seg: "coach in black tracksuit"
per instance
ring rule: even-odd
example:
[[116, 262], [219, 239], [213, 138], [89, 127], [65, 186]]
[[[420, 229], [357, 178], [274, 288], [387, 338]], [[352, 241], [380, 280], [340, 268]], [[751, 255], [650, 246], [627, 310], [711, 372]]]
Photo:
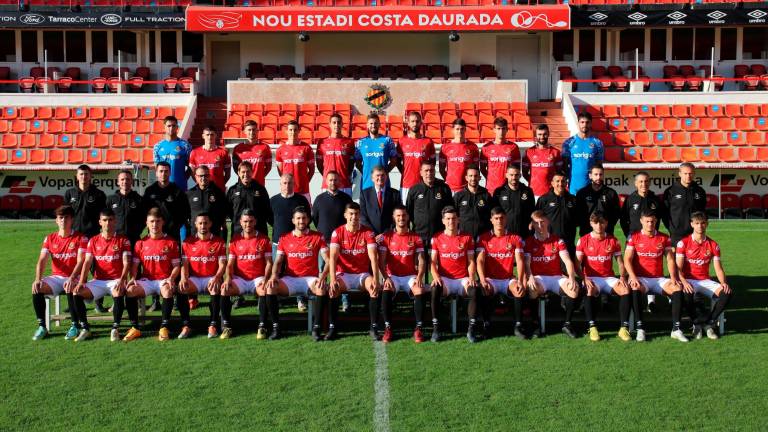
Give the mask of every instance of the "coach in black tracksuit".
[[[600, 183], [593, 182], [578, 191], [576, 195], [577, 211], [579, 219], [579, 235], [582, 236], [592, 232], [592, 228], [589, 222], [589, 218], [592, 213], [596, 211], [601, 211], [605, 216], [608, 223], [606, 233], [613, 234], [615, 226], [619, 220], [621, 210], [619, 196], [615, 190], [603, 184], [601, 179]], [[593, 170], [597, 169], [593, 166]]]
[[534, 194], [531, 188], [524, 184], [519, 182], [520, 177], [520, 173], [519, 169], [515, 170], [516, 166], [512, 166], [508, 171], [507, 183], [503, 186], [495, 190], [493, 198], [494, 202], [504, 210], [506, 214], [506, 227], [507, 231], [514, 233], [525, 239], [530, 233], [530, 229], [531, 215], [536, 207]]
[[73, 225], [73, 229], [89, 238], [99, 234], [101, 229], [99, 225], [99, 214], [106, 205], [106, 194], [92, 184], [92, 173], [90, 167], [86, 165], [82, 165], [77, 168], [76, 180], [78, 185], [65, 191], [64, 199], [64, 203], [70, 206], [74, 209], [75, 213]]
[[146, 215], [147, 211], [143, 208], [141, 195], [132, 189], [132, 173], [121, 172], [118, 176], [118, 183], [120, 183], [121, 176], [129, 176], [129, 180], [111, 195], [107, 199], [106, 206], [114, 211], [116, 218], [116, 234], [125, 235], [133, 245], [139, 240], [146, 224]]
[[649, 189], [649, 184], [650, 176], [645, 172], [640, 172], [635, 175], [635, 181], [636, 191], [627, 196], [622, 206], [619, 219], [622, 230], [627, 238], [631, 232], [641, 231], [642, 227], [640, 221], [640, 217], [643, 212], [650, 211], [655, 213], [657, 217], [657, 224], [656, 229], [658, 229], [661, 220], [666, 212], [661, 198]]
[[443, 230], [442, 217], [441, 213], [444, 207], [454, 205], [451, 191], [444, 181], [436, 178], [434, 165], [423, 163], [420, 169], [422, 181], [410, 189], [406, 200], [406, 207], [414, 230], [421, 238], [424, 243], [425, 249], [429, 249], [431, 237]]
[[690, 216], [693, 212], [706, 210], [706, 191], [694, 181], [694, 169], [692, 164], [688, 163], [684, 163], [680, 165], [679, 173], [680, 179], [664, 191], [663, 198], [663, 202], [666, 212], [662, 215], [662, 219], [670, 234], [670, 238], [673, 245], [683, 238], [689, 235], [693, 232], [690, 222]]
[[229, 208], [227, 198], [223, 191], [208, 179], [199, 178], [198, 175], [204, 172], [203, 167], [198, 167], [195, 171], [195, 180], [197, 184], [186, 192], [187, 197], [190, 209], [190, 214], [191, 234], [196, 236], [195, 219], [201, 212], [210, 214], [211, 224], [210, 232], [220, 237], [226, 241], [227, 235], [226, 222], [226, 218], [229, 212]]
[[571, 195], [565, 186], [565, 178], [562, 173], [558, 173], [553, 177], [552, 184], [553, 186], [548, 193], [540, 197], [536, 204], [536, 209], [541, 210], [546, 214], [550, 221], [551, 232], [559, 237], [565, 242], [572, 257], [575, 257], [575, 241], [576, 229], [578, 222], [578, 216], [575, 196]]
[[469, 168], [467, 171], [467, 177], [468, 183], [463, 189], [454, 195], [454, 204], [458, 211], [459, 215], [459, 227], [460, 231], [471, 235], [474, 240], [481, 234], [491, 229], [490, 216], [491, 209], [495, 206], [492, 196], [488, 193], [487, 189], [478, 184], [480, 172], [475, 168]]
[[268, 234], [268, 225], [274, 225], [274, 218], [269, 196], [266, 188], [251, 178], [250, 171], [247, 171], [248, 175], [241, 177], [237, 183], [229, 188], [226, 195], [229, 206], [229, 215], [231, 218], [231, 230], [233, 236], [242, 232], [240, 224], [240, 216], [245, 209], [249, 209], [255, 213], [256, 217], [256, 230], [261, 233]]
[[159, 208], [164, 218], [164, 232], [179, 241], [181, 227], [185, 226], [190, 214], [189, 204], [186, 195], [173, 183], [167, 178], [162, 180], [160, 179], [146, 188], [142, 203], [143, 207], [148, 211], [154, 207]]

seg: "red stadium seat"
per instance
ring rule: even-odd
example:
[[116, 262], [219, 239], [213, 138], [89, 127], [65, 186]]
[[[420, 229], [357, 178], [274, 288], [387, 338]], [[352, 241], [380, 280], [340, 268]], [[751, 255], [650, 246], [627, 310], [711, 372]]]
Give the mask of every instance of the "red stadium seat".
[[722, 162], [732, 163], [739, 162], [738, 157], [736, 153], [736, 149], [729, 147], [722, 147], [717, 149], [718, 159]]
[[758, 162], [756, 148], [750, 147], [739, 147], [738, 150], [738, 157], [740, 161], [745, 162], [749, 162], [751, 163]]
[[720, 196], [720, 207], [723, 212], [723, 217], [728, 218], [742, 218], [743, 216], [741, 209], [741, 205], [739, 197], [735, 194], [729, 193], [722, 193]]
[[642, 161], [641, 152], [639, 149], [635, 148], [625, 148], [624, 151], [624, 160], [628, 162], [640, 162]]
[[653, 146], [653, 138], [650, 133], [646, 132], [637, 132], [633, 134], [633, 140], [635, 145], [646, 147], [650, 147]]
[[[673, 147], [670, 147], [661, 149], [661, 158], [664, 162], [671, 163], [676, 163], [680, 162], [680, 149]], [[685, 150], [687, 149], [682, 149]]]
[[746, 134], [743, 132], [732, 131], [727, 133], [727, 143], [730, 145], [741, 146], [746, 145]]
[[24, 196], [22, 199], [21, 210], [25, 215], [32, 217], [39, 217], [41, 211], [43, 206], [43, 200], [42, 196], [32, 194]]
[[743, 194], [740, 199], [740, 207], [743, 213], [746, 218], [763, 218], [765, 213], [765, 209], [764, 209], [759, 195], [755, 194]]
[[64, 197], [60, 195], [48, 195], [43, 198], [42, 207], [43, 211], [48, 213], [49, 216], [53, 214], [53, 211], [64, 203]]
[[2, 148], [8, 149], [9, 148], [16, 148], [18, 145], [18, 136], [16, 135], [4, 134], [2, 137]]
[[698, 128], [703, 131], [714, 131], [718, 130], [715, 119], [708, 117], [703, 117], [699, 118]]
[[695, 146], [705, 146], [709, 144], [707, 134], [703, 132], [692, 132], [688, 134], [690, 145]]
[[718, 161], [717, 153], [714, 148], [708, 147], [704, 147], [702, 148], [698, 148], [698, 160], [705, 162], [711, 162], [713, 163]]
[[655, 163], [656, 162], [661, 162], [660, 152], [658, 148], [643, 148], [642, 151], [642, 155], [641, 157], [643, 162]]

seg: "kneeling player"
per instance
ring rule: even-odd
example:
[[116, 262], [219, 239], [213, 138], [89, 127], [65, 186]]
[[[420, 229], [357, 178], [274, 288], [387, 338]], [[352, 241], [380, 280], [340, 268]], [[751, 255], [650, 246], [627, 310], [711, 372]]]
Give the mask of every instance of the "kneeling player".
[[[182, 264], [179, 291], [180, 295], [188, 295], [209, 294], [211, 298], [209, 305], [210, 315], [208, 331], [208, 338], [214, 338], [219, 336], [217, 326], [219, 318], [220, 294], [220, 287], [226, 266], [226, 246], [224, 240], [210, 232], [212, 223], [209, 213], [203, 212], [196, 216], [194, 223], [196, 231], [196, 235], [185, 240], [182, 245]], [[221, 338], [226, 339], [231, 336], [231, 329], [223, 326]], [[186, 316], [182, 316], [182, 320], [189, 321], [189, 310], [185, 308]]]
[[[565, 242], [549, 230], [550, 221], [543, 211], [537, 210], [531, 214], [533, 234], [526, 239], [524, 245], [526, 284], [531, 293], [531, 297], [535, 299], [549, 292], [561, 296], [565, 306], [565, 320], [562, 327], [562, 332], [574, 339], [576, 335], [571, 327], [571, 323], [576, 301], [579, 296], [579, 286], [576, 280], [574, 266], [567, 249]], [[567, 277], [563, 276], [560, 261], [564, 264], [567, 272]], [[536, 323], [535, 335], [539, 332], [538, 317]]]
[[[695, 317], [691, 316], [694, 321], [693, 336], [697, 339], [702, 338], [702, 323], [707, 337], [714, 340], [719, 338], [715, 325], [715, 321], [724, 311], [732, 296], [732, 291], [726, 280], [726, 276], [722, 265], [719, 245], [705, 235], [708, 224], [708, 216], [703, 212], [694, 212], [691, 216], [691, 225], [693, 229], [693, 233], [679, 241], [676, 248], [676, 260], [677, 266], [682, 272], [680, 279], [684, 292], [688, 294], [689, 310], [693, 310], [691, 293], [707, 295], [715, 302], [713, 307], [706, 316]], [[712, 262], [718, 282], [711, 280], [709, 274], [710, 261]]]
[[233, 236], [230, 242], [226, 276], [222, 285], [221, 298], [222, 337], [227, 332], [231, 334], [231, 316], [232, 304], [231, 297], [243, 296], [245, 294], [253, 294], [258, 297], [259, 317], [259, 323], [257, 333], [257, 340], [267, 339], [266, 328], [267, 305], [265, 281], [266, 275], [271, 275], [272, 269], [272, 254], [271, 243], [266, 234], [256, 231], [256, 213], [250, 209], [245, 209], [241, 214], [240, 219], [241, 233]]
[[[91, 335], [84, 300], [95, 301], [109, 295], [113, 296], [113, 323], [110, 338], [112, 342], [120, 340], [119, 329], [125, 304], [124, 300], [131, 262], [131, 245], [127, 237], [116, 234], [116, 215], [111, 209], [107, 208], [100, 211], [99, 222], [101, 229], [101, 233], [91, 238], [88, 244], [85, 261], [83, 265], [79, 283], [75, 289], [75, 306], [80, 320], [81, 330], [75, 341], [82, 341], [88, 339]], [[93, 269], [93, 280], [86, 282], [89, 269]]]
[[382, 294], [383, 314], [385, 329], [382, 341], [386, 343], [390, 342], [392, 338], [392, 332], [390, 327], [392, 310], [392, 301], [397, 292], [402, 291], [407, 292], [413, 297], [416, 326], [413, 333], [415, 343], [423, 342], [422, 322], [426, 297], [430, 291], [429, 286], [424, 284], [426, 262], [423, 243], [419, 235], [409, 229], [409, 217], [406, 207], [402, 205], [395, 205], [393, 212], [393, 217], [395, 229], [384, 233], [377, 237], [379, 261], [379, 267], [384, 281]]
[[[591, 341], [600, 341], [600, 336], [596, 324], [597, 307], [596, 302], [601, 294], [614, 294], [619, 296], [619, 313], [621, 326], [617, 336], [624, 341], [632, 340], [629, 331], [629, 317], [631, 306], [630, 291], [626, 283], [624, 266], [621, 256], [621, 247], [618, 240], [611, 234], [606, 233], [607, 219], [601, 211], [596, 211], [591, 214], [589, 220], [593, 231], [577, 240], [576, 253], [579, 266], [583, 273], [583, 280], [586, 290], [586, 295], [584, 299], [584, 309], [589, 328], [589, 336]], [[620, 278], [617, 278], [614, 272], [612, 263], [615, 258], [619, 269]]]
[[[337, 228], [332, 234], [331, 238], [329, 262], [329, 271], [332, 276], [329, 289], [329, 295], [332, 300], [344, 293], [365, 291], [369, 296], [370, 328], [369, 333], [373, 340], [380, 340], [377, 327], [379, 311], [379, 295], [380, 291], [377, 247], [374, 233], [370, 228], [360, 225], [360, 208], [359, 204], [353, 202], [346, 204], [344, 214], [346, 224]], [[336, 305], [332, 303], [329, 322], [335, 324]]]
[[[310, 291], [316, 296], [315, 303], [312, 335], [316, 342], [320, 340], [319, 330], [324, 306], [327, 302], [326, 288], [327, 266], [320, 273], [318, 256], [322, 256], [324, 261], [328, 263], [328, 250], [325, 242], [320, 232], [309, 230], [309, 210], [305, 207], [301, 206], [294, 209], [292, 215], [294, 230], [281, 236], [277, 248], [277, 256], [270, 279], [267, 284], [267, 304], [273, 327], [269, 340], [280, 338], [278, 296], [306, 296]], [[284, 264], [285, 270], [282, 277], [278, 277], [280, 270]], [[334, 337], [332, 330], [329, 330], [326, 340]]]
[[[160, 295], [162, 300], [161, 327], [158, 334], [159, 341], [166, 341], [170, 338], [168, 326], [174, 303], [174, 286], [180, 272], [179, 246], [173, 238], [163, 233], [164, 219], [161, 212], [158, 208], [153, 208], [148, 211], [146, 222], [148, 235], [134, 245], [133, 262], [131, 273], [133, 280], [127, 288], [126, 308], [133, 326], [122, 340], [131, 341], [141, 336], [138, 320], [138, 300], [153, 295]], [[189, 323], [184, 323], [178, 339], [186, 338], [190, 333]], [[185, 297], [183, 302], [179, 300], [179, 308], [188, 307], [188, 302]], [[140, 265], [142, 271], [141, 278], [137, 279]]]
[[432, 342], [438, 342], [441, 337], [439, 330], [441, 296], [455, 295], [465, 297], [470, 297], [470, 304], [468, 310], [469, 324], [466, 338], [472, 343], [476, 342], [475, 329], [478, 298], [480, 289], [476, 288], [475, 280], [476, 266], [474, 259], [474, 242], [470, 235], [459, 232], [458, 227], [459, 220], [457, 210], [451, 206], [446, 206], [442, 211], [442, 220], [445, 230], [432, 237], [431, 244], [432, 303], [433, 325]]
[[[483, 315], [485, 336], [489, 335], [490, 322], [494, 304], [494, 296], [498, 294], [512, 297], [515, 323], [514, 330], [515, 336], [522, 339], [526, 338], [522, 330], [522, 303], [526, 293], [524, 282], [525, 279], [523, 250], [524, 246], [523, 240], [517, 235], [506, 230], [506, 213], [502, 207], [494, 207], [491, 211], [491, 217], [492, 231], [482, 234], [477, 243], [477, 271], [480, 284], [483, 289], [482, 304], [481, 310]], [[516, 265], [519, 273], [515, 279], [514, 270]]]
[[[673, 325], [670, 337], [682, 342], [689, 342], [680, 328], [682, 297], [682, 293], [678, 278], [673, 248], [668, 235], [656, 231], [657, 217], [653, 211], [642, 211], [640, 219], [642, 230], [631, 234], [627, 240], [624, 258], [625, 267], [628, 274], [628, 283], [632, 291], [637, 333], [636, 341], [646, 341], [646, 335], [643, 327], [642, 316], [643, 312], [642, 303], [643, 297], [647, 294], [664, 295], [671, 298], [672, 308], [671, 312]], [[670, 278], [665, 278], [663, 271], [663, 262], [666, 257]]]
[[[74, 214], [73, 208], [69, 206], [60, 206], [55, 210], [56, 222], [58, 228], [57, 232], [51, 233], [44, 239], [36, 267], [35, 279], [32, 284], [32, 294], [33, 304], [38, 324], [33, 340], [41, 340], [49, 334], [46, 325], [46, 296], [66, 293], [70, 310], [71, 320], [71, 325], [64, 339], [71, 340], [77, 337], [79, 332], [79, 321], [74, 304], [74, 290], [80, 274], [88, 242], [86, 237], [72, 229]], [[51, 259], [51, 276], [42, 277], [49, 255]]]

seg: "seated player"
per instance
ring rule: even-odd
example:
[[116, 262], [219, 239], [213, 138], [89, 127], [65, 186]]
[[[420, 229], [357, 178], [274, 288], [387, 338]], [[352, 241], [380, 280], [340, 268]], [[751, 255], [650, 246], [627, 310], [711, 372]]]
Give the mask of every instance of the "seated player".
[[[168, 327], [174, 303], [174, 287], [180, 272], [179, 246], [176, 240], [163, 232], [164, 218], [159, 208], [153, 208], [148, 211], [146, 221], [148, 234], [134, 245], [133, 262], [131, 273], [132, 281], [127, 288], [126, 307], [132, 327], [122, 340], [131, 341], [140, 337], [141, 333], [138, 320], [138, 300], [153, 295], [158, 295], [162, 296], [161, 317], [161, 323], [158, 337], [159, 341], [166, 341], [170, 339]], [[182, 308], [186, 309], [187, 316], [189, 307], [186, 295], [178, 299], [180, 314], [183, 314]], [[178, 338], [182, 339], [188, 337], [191, 331], [188, 321], [183, 326]], [[141, 278], [137, 278], [141, 267]]]
[[[577, 336], [571, 326], [571, 322], [576, 302], [579, 297], [579, 285], [576, 278], [574, 265], [564, 241], [554, 234], [550, 233], [550, 220], [542, 210], [536, 210], [531, 215], [531, 227], [533, 234], [526, 239], [524, 245], [526, 284], [531, 293], [531, 297], [535, 299], [549, 292], [561, 296], [565, 307], [565, 318], [562, 328], [562, 332], [572, 339]], [[535, 322], [534, 337], [540, 336], [539, 316]], [[563, 276], [561, 268], [561, 260], [565, 268], [568, 276]]]
[[[208, 331], [208, 339], [219, 336], [217, 325], [219, 320], [220, 288], [226, 266], [226, 245], [223, 239], [214, 235], [211, 231], [212, 222], [210, 216], [206, 211], [196, 215], [194, 222], [196, 235], [188, 238], [182, 244], [182, 260], [181, 275], [179, 283], [179, 293], [189, 295], [207, 294], [211, 296], [209, 305], [210, 315]], [[231, 329], [222, 327], [221, 339], [228, 339], [231, 335]]]
[[[309, 229], [309, 209], [303, 206], [299, 206], [294, 209], [292, 213], [293, 230], [282, 235], [278, 241], [276, 261], [272, 267], [271, 276], [266, 286], [267, 302], [266, 301], [273, 327], [269, 340], [275, 340], [281, 336], [279, 326], [279, 309], [278, 296], [306, 296], [310, 291], [316, 296], [315, 303], [315, 312], [312, 333], [315, 342], [320, 340], [320, 325], [324, 306], [327, 302], [326, 280], [329, 266], [325, 266], [320, 272], [318, 256], [322, 257], [324, 262], [328, 262], [328, 248], [321, 234]], [[334, 337], [332, 326], [325, 338], [328, 340]], [[279, 277], [280, 270], [284, 266], [283, 277]]]
[[[374, 232], [369, 228], [360, 224], [360, 205], [354, 202], [346, 204], [344, 214], [346, 224], [339, 227], [332, 233], [329, 258], [329, 272], [332, 276], [329, 288], [329, 295], [331, 299], [338, 298], [342, 293], [366, 291], [369, 296], [370, 328], [369, 333], [373, 340], [380, 340], [377, 327], [379, 310], [379, 294], [382, 288], [379, 282], [378, 255]], [[336, 317], [335, 303], [331, 305], [329, 322], [335, 325]]]
[[221, 288], [221, 316], [223, 329], [222, 334], [228, 329], [231, 335], [231, 324], [232, 296], [241, 296], [245, 294], [253, 294], [258, 297], [259, 317], [259, 324], [257, 334], [257, 340], [266, 340], [266, 324], [267, 308], [265, 279], [266, 275], [271, 275], [272, 269], [272, 245], [267, 235], [256, 230], [257, 221], [256, 212], [250, 209], [244, 209], [240, 216], [241, 233], [233, 236], [230, 242], [226, 273]]
[[406, 207], [402, 205], [396, 205], [393, 210], [393, 218], [395, 229], [383, 233], [377, 237], [379, 266], [384, 281], [382, 290], [383, 314], [385, 329], [382, 341], [386, 343], [392, 341], [391, 321], [393, 297], [400, 291], [407, 292], [414, 299], [414, 312], [416, 324], [413, 334], [414, 342], [419, 343], [423, 342], [422, 322], [426, 297], [430, 291], [429, 286], [424, 284], [426, 265], [423, 243], [419, 235], [409, 229], [409, 217]]
[[[490, 218], [492, 230], [480, 235], [476, 248], [477, 258], [477, 270], [479, 282], [482, 289], [482, 311], [484, 323], [484, 336], [489, 335], [491, 317], [494, 307], [494, 297], [498, 294], [512, 297], [515, 323], [514, 330], [514, 335], [521, 339], [525, 338], [522, 328], [522, 305], [526, 293], [523, 249], [525, 244], [519, 236], [506, 230], [506, 214], [503, 208], [495, 207], [491, 209]], [[516, 265], [518, 273], [516, 278], [513, 271]]]
[[[663, 295], [671, 297], [673, 327], [670, 336], [674, 339], [683, 342], [688, 342], [680, 327], [682, 300], [682, 291], [679, 283], [673, 248], [668, 235], [657, 231], [657, 216], [652, 210], [644, 210], [640, 217], [641, 230], [632, 233], [627, 240], [624, 257], [624, 263], [628, 276], [628, 283], [632, 293], [636, 324], [636, 341], [646, 341], [646, 336], [643, 326], [643, 312], [642, 303], [643, 297], [647, 294]], [[665, 256], [670, 277], [665, 279], [663, 265]]]
[[[91, 238], [88, 243], [85, 260], [83, 265], [79, 282], [75, 290], [75, 305], [81, 326], [81, 330], [75, 342], [83, 341], [91, 337], [90, 327], [87, 318], [87, 311], [84, 300], [95, 301], [107, 295], [112, 295], [114, 303], [112, 308], [113, 318], [113, 323], [109, 339], [114, 342], [120, 340], [119, 328], [125, 306], [125, 293], [131, 265], [131, 244], [127, 237], [116, 234], [116, 215], [109, 207], [100, 211], [99, 220], [101, 233]], [[90, 270], [93, 270], [93, 279], [87, 282], [87, 278]]]
[[[618, 240], [611, 234], [606, 231], [608, 222], [604, 214], [600, 211], [594, 211], [589, 218], [592, 231], [579, 239], [576, 248], [576, 255], [579, 267], [583, 273], [583, 281], [586, 292], [584, 299], [584, 309], [589, 328], [589, 336], [592, 341], [600, 341], [600, 336], [596, 325], [597, 305], [598, 297], [602, 294], [614, 294], [619, 296], [619, 314], [621, 326], [617, 336], [624, 341], [632, 340], [629, 331], [629, 317], [631, 305], [630, 291], [626, 281], [626, 275], [621, 254], [621, 246]], [[616, 277], [612, 265], [614, 258], [617, 261], [620, 277]]]
[[454, 295], [471, 298], [468, 310], [469, 322], [467, 334], [467, 339], [472, 343], [477, 341], [475, 334], [476, 316], [479, 291], [476, 287], [475, 281], [476, 265], [474, 259], [474, 242], [470, 235], [459, 232], [458, 227], [459, 220], [457, 210], [452, 206], [447, 206], [441, 211], [442, 220], [445, 230], [433, 236], [431, 240], [432, 303], [433, 325], [432, 342], [438, 342], [441, 337], [439, 331], [440, 301], [442, 296]]
[[[32, 298], [38, 326], [32, 340], [40, 340], [46, 337], [49, 331], [46, 327], [46, 296], [55, 295], [66, 293], [70, 310], [71, 320], [71, 325], [65, 336], [66, 341], [77, 338], [79, 331], [79, 320], [74, 307], [74, 290], [80, 274], [88, 242], [85, 236], [73, 230], [74, 209], [66, 204], [55, 209], [56, 223], [59, 229], [45, 237], [36, 266], [35, 279], [32, 284]], [[49, 255], [51, 259], [51, 275], [43, 277]]]
[[[706, 236], [706, 230], [708, 226], [708, 216], [703, 212], [694, 212], [690, 217], [693, 233], [679, 241], [676, 248], [676, 264], [683, 275], [679, 275], [683, 290], [688, 296], [689, 310], [694, 310], [692, 294], [702, 294], [711, 298], [714, 302], [714, 306], [706, 316], [692, 317], [694, 321], [693, 337], [700, 339], [704, 330], [709, 339], [717, 340], [719, 336], [715, 327], [715, 322], [724, 311], [732, 297], [732, 291], [726, 280], [726, 276], [722, 265], [719, 244]], [[710, 261], [713, 265], [718, 281], [711, 280], [709, 274]]]

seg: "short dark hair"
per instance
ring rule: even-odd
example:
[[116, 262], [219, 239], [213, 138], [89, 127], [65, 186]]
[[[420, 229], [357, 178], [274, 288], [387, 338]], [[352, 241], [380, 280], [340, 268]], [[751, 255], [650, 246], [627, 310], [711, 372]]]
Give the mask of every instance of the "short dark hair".
[[245, 129], [247, 127], [252, 126], [257, 128], [258, 126], [257, 122], [255, 120], [249, 119], [250, 120], [246, 120], [243, 125], [243, 129]]
[[502, 117], [496, 117], [494, 120], [493, 124], [494, 126], [498, 126], [504, 128], [508, 128], [508, 120]]
[[249, 161], [242, 161], [238, 166], [238, 170], [242, 167], [244, 166], [252, 170], [253, 168], [253, 166], [251, 162]]
[[459, 117], [457, 117], [457, 118], [453, 120], [452, 125], [453, 126], [459, 125], [465, 127], [466, 127], [466, 122], [463, 118]]
[[210, 214], [211, 213], [203, 211], [205, 212], [201, 212], [195, 216], [195, 219], [202, 217], [207, 217], [209, 220], [212, 219]]
[[339, 175], [337, 171], [333, 170], [329, 170], [329, 171], [325, 173], [326, 178], [327, 176], [332, 174], [337, 176]]
[[69, 217], [74, 217], [75, 213], [74, 208], [68, 205], [62, 205], [58, 207], [54, 210], [54, 212], [55, 216], [60, 217], [58, 216]]
[[93, 172], [90, 166], [86, 164], [82, 164], [78, 166], [76, 170], [79, 171]]
[[165, 218], [162, 213], [159, 207], [152, 207], [147, 213], [147, 217], [151, 217], [149, 216], [160, 218], [164, 220], [165, 220]]
[[174, 122], [178, 124], [178, 120], [175, 116], [171, 115], [167, 115], [163, 120], [163, 123], [170, 121]]
[[492, 208], [490, 213], [492, 217], [493, 216], [498, 215], [502, 215], [506, 216], [506, 213], [503, 208], [499, 206], [496, 206]]
[[689, 162], [684, 162], [680, 164], [679, 168], [686, 168], [695, 169], [695, 167], [693, 163]]
[[577, 118], [578, 120], [582, 119], [586, 119], [590, 121], [592, 121], [592, 116], [589, 112], [585, 111], [582, 111], [578, 113]]
[[240, 218], [242, 218], [244, 216], [248, 217], [252, 217], [257, 218], [257, 214], [256, 213], [253, 209], [247, 208], [240, 213]]
[[539, 124], [536, 128], [536, 130], [540, 130], [549, 131], [549, 129], [548, 125], [544, 124]]
[[118, 172], [118, 178], [120, 174], [126, 174], [131, 176], [132, 178], [133, 176], [133, 172], [131, 170], [127, 169], [123, 169]]
[[161, 161], [156, 163], [155, 168], [162, 166], [166, 167], [170, 169], [171, 167], [170, 163], [166, 161]]
[[286, 123], [286, 127], [291, 126], [296, 126], [298, 129], [299, 125], [298, 121], [294, 120], [291, 120]]
[[637, 179], [637, 177], [641, 176], [645, 176], [649, 178], [650, 178], [650, 174], [646, 171], [640, 171], [635, 174], [634, 178]]
[[330, 122], [330, 119], [337, 118], [338, 120], [343, 122], [343, 117], [338, 112], [334, 112], [330, 115], [329, 120]]
[[691, 214], [690, 219], [691, 222], [707, 222], [708, 220], [708, 215], [704, 212], [700, 211], [696, 211]]
[[99, 213], [99, 217], [114, 217], [116, 216], [114, 211], [110, 208], [108, 207], [104, 207], [106, 208], [101, 209]]
[[380, 120], [380, 118], [378, 114], [372, 112], [367, 115], [366, 120], [372, 120], [370, 119]]
[[657, 215], [655, 211], [654, 210], [646, 209], [642, 211], [640, 216], [641, 218], [646, 217], [652, 217], [657, 218]]
[[393, 213], [399, 210], [406, 211], [407, 214], [407, 207], [402, 204], [398, 203], [393, 208]]
[[567, 178], [567, 175], [562, 171], [557, 171], [553, 174], [553, 178], [556, 177], [562, 177]]
[[595, 169], [598, 169], [604, 171], [604, 167], [601, 162], [595, 162], [590, 168], [590, 172]]
[[309, 212], [308, 208], [304, 206], [298, 206], [291, 212], [292, 217], [296, 215], [298, 213], [306, 215], [304, 216], [309, 216], [310, 213]]
[[410, 111], [406, 117], [415, 116], [420, 120], [422, 119], [422, 116], [420, 112], [416, 111]]
[[209, 131], [215, 134], [217, 133], [217, 132], [216, 128], [212, 125], [208, 124], [203, 129], [203, 131]]
[[441, 212], [441, 217], [443, 217], [447, 214], [458, 214], [458, 213], [455, 207], [449, 205], [449, 206], [444, 207]]
[[345, 213], [347, 209], [348, 210], [351, 210], [360, 211], [361, 208], [359, 204], [355, 202], [350, 202], [345, 205]]
[[589, 219], [590, 222], [607, 221], [607, 219], [605, 215], [602, 211], [598, 210], [591, 213]]
[[197, 170], [202, 170], [206, 172], [210, 172], [210, 168], [208, 166], [204, 165], [200, 165], [196, 167], [195, 166], [194, 172], [196, 173]]
[[475, 170], [479, 172], [480, 170], [478, 165], [474, 164], [470, 164], [466, 169], [465, 172], [471, 170]]

